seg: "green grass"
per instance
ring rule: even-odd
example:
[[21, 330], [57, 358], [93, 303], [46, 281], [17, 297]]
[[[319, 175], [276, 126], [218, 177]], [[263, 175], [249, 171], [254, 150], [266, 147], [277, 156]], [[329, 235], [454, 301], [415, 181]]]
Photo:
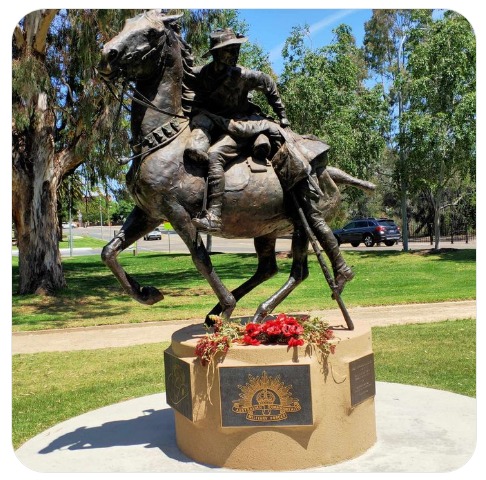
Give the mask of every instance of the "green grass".
[[[98, 255], [67, 258], [62, 262], [69, 288], [54, 297], [26, 296], [13, 295], [12, 318], [14, 331], [184, 319], [202, 319], [218, 301], [211, 289], [195, 268], [188, 254], [142, 253], [136, 256], [126, 252], [120, 256], [121, 265], [144, 285], [153, 285], [162, 290], [166, 298], [152, 307], [139, 304], [124, 293], [113, 275], [102, 263]], [[343, 254], [356, 273], [355, 279], [345, 287], [343, 299], [347, 307], [476, 299], [476, 250], [448, 250], [436, 254], [420, 251], [409, 253], [394, 251], [347, 251]], [[330, 292], [314, 255], [309, 255], [310, 276], [277, 309], [284, 312], [319, 310], [336, 308], [336, 304], [330, 297]], [[256, 268], [255, 254], [227, 254], [212, 254], [212, 263], [226, 287], [233, 289], [251, 276]], [[292, 260], [284, 258], [278, 260], [280, 273], [257, 288], [238, 303], [233, 315], [252, 315], [258, 305], [276, 292], [288, 278]], [[18, 275], [18, 258], [13, 257], [13, 291], [17, 291]]]
[[372, 333], [375, 357], [376, 375], [379, 380], [388, 382], [418, 385], [455, 392], [473, 397], [476, 393], [476, 358], [476, 325], [474, 320], [459, 320], [453, 321], [402, 326], [393, 326], [374, 328]]
[[[163, 353], [169, 343], [159, 343], [139, 346], [84, 351], [45, 353], [13, 356], [13, 428], [12, 432], [14, 448], [18, 447], [28, 439], [60, 422], [94, 409], [129, 399], [165, 391]], [[446, 390], [473, 397], [475, 393], [475, 320], [458, 320], [439, 323], [372, 328], [377, 381], [410, 384]]]
[[[97, 239], [89, 236], [82, 231], [73, 230], [73, 248], [103, 248], [106, 244], [106, 240]], [[69, 234], [63, 231], [63, 237], [59, 244], [59, 249], [67, 249], [70, 247], [69, 242]], [[12, 246], [12, 250], [18, 250], [18, 246]]]
[[[107, 244], [106, 240], [97, 239], [92, 237], [86, 236], [81, 233], [77, 233], [74, 229], [73, 234], [73, 248], [102, 248]], [[63, 233], [63, 239], [59, 243], [59, 248], [66, 249], [70, 247], [69, 242], [69, 234]]]
[[12, 409], [12, 439], [14, 448], [53, 425], [88, 411], [129, 399], [165, 391], [163, 351], [168, 347], [169, 343], [160, 343], [128, 347], [66, 352], [42, 353], [13, 356]]

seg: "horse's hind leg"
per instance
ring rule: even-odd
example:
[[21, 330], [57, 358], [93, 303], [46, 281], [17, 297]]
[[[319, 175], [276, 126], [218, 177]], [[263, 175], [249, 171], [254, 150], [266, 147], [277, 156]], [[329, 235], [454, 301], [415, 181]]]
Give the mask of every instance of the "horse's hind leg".
[[[258, 265], [255, 274], [248, 280], [231, 292], [237, 302], [256, 287], [262, 283], [275, 275], [278, 271], [275, 248], [276, 242], [276, 238], [268, 237], [256, 237], [254, 240], [254, 244], [258, 259]], [[219, 315], [221, 312], [221, 307], [218, 303], [208, 314], [206, 318], [206, 324], [211, 325], [213, 322], [208, 318], [212, 315]]]
[[120, 231], [103, 249], [101, 255], [103, 262], [108, 266], [120, 283], [124, 291], [137, 301], [143, 304], [151, 305], [163, 299], [162, 293], [154, 287], [146, 286], [142, 287], [135, 279], [125, 272], [117, 260], [118, 254], [144, 235], [152, 230], [160, 223], [160, 221], [149, 217], [139, 208], [135, 207], [124, 223]]
[[252, 321], [255, 323], [261, 322], [304, 280], [309, 276], [308, 267], [307, 256], [309, 244], [308, 238], [302, 226], [296, 226], [292, 238], [292, 250], [293, 260], [289, 278], [285, 284], [273, 295], [259, 306]]

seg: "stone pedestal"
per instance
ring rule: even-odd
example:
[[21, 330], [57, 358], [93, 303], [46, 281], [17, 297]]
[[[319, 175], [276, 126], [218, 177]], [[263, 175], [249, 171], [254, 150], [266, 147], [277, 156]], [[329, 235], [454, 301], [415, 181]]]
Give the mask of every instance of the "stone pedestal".
[[232, 346], [225, 357], [204, 368], [194, 354], [197, 340], [206, 333], [201, 325], [192, 325], [178, 331], [173, 335], [171, 345], [165, 352], [165, 366], [167, 401], [175, 411], [175, 423], [177, 444], [181, 451], [197, 462], [241, 470], [292, 470], [335, 464], [361, 455], [376, 442], [375, 409], [374, 405], [375, 385], [371, 333], [369, 326], [357, 325], [354, 331], [336, 329], [335, 334], [340, 340], [334, 353], [325, 358], [320, 351], [308, 347], [266, 346]]

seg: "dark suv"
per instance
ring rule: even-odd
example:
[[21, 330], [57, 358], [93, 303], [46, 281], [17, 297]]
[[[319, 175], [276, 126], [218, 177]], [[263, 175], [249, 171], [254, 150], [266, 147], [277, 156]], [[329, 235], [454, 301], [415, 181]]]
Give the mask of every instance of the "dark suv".
[[376, 243], [385, 243], [386, 246], [392, 246], [400, 240], [400, 230], [393, 220], [382, 218], [368, 218], [364, 219], [357, 219], [350, 222], [341, 229], [335, 230], [333, 232], [339, 244], [345, 243], [349, 243], [354, 247], [358, 247], [362, 241], [367, 247], [371, 247]]

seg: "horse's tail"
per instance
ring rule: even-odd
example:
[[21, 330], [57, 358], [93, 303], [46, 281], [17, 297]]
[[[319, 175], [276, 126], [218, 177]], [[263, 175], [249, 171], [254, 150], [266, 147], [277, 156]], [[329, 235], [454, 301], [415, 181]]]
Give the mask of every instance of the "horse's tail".
[[372, 192], [376, 189], [376, 185], [371, 182], [354, 177], [350, 175], [336, 167], [328, 166], [326, 168], [330, 176], [335, 183], [338, 184], [350, 185], [359, 188], [368, 193]]

